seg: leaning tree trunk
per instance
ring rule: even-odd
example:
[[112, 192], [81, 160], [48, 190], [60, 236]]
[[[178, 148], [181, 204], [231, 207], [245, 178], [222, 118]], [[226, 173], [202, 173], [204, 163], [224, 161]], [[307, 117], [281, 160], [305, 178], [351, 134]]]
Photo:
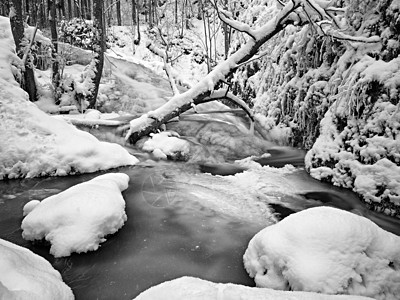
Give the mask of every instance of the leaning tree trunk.
[[103, 15], [103, 0], [93, 0], [93, 11], [94, 15], [93, 21], [93, 25], [95, 32], [95, 36], [93, 40], [94, 57], [95, 61], [94, 70], [94, 78], [92, 78], [93, 83], [93, 87], [90, 94], [87, 98], [89, 102], [89, 108], [94, 108], [96, 105], [96, 101], [98, 93], [104, 62], [105, 43]]
[[[16, 47], [16, 51], [19, 57], [24, 57], [23, 49], [21, 47], [21, 43], [24, 36], [24, 28], [22, 12], [22, 2], [19, 0], [13, 0], [13, 13], [10, 14], [10, 22], [13, 36]], [[27, 62], [24, 67], [25, 70], [23, 72], [21, 85], [24, 90], [28, 93], [30, 101], [37, 101], [37, 91], [33, 68]]]

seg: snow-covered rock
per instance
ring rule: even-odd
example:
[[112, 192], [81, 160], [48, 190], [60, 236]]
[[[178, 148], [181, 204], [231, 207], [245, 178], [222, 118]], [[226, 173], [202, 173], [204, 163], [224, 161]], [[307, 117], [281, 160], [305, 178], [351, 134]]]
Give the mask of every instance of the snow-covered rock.
[[72, 291], [62, 280], [60, 273], [54, 269], [48, 261], [27, 249], [11, 243], [0, 238], [0, 299], [8, 300], [12, 300], [16, 299], [21, 300], [61, 300], [74, 299]]
[[144, 151], [151, 152], [158, 158], [162, 159], [166, 159], [169, 157], [178, 159], [183, 158], [189, 154], [190, 150], [190, 146], [189, 142], [179, 138], [179, 135], [173, 132], [166, 132], [168, 131], [155, 134], [151, 134], [151, 138], [144, 143], [142, 148]]
[[189, 277], [182, 277], [174, 280], [165, 282], [151, 288], [139, 295], [135, 300], [179, 300], [183, 299], [188, 300], [242, 300], [246, 299], [250, 300], [301, 300], [338, 300], [342, 299], [354, 300], [371, 299], [366, 297], [342, 295], [325, 295], [316, 293], [302, 292], [294, 292], [278, 291], [266, 288], [255, 288], [233, 284], [229, 284], [215, 283], [197, 278]]
[[123, 225], [127, 218], [125, 211], [125, 202], [121, 194], [122, 191], [128, 188], [129, 176], [122, 173], [109, 173], [96, 177], [89, 181], [74, 186], [60, 193], [47, 198], [41, 201], [40, 204], [28, 202], [25, 206], [24, 211], [28, 213], [21, 225], [23, 238], [27, 240], [40, 240], [44, 238], [51, 243], [50, 253], [57, 257], [69, 256], [73, 251], [78, 253], [97, 250], [100, 243], [106, 241], [105, 236], [117, 232]]
[[14, 43], [11, 32], [8, 18], [0, 17], [0, 76], [0, 117], [1, 121], [0, 132], [1, 141], [0, 146], [0, 180], [6, 178], [34, 177], [52, 175], [65, 175], [74, 173], [93, 172], [121, 166], [134, 164], [139, 161], [119, 145], [111, 143], [101, 142], [90, 134], [77, 129], [63, 120], [50, 117], [39, 109], [36, 105], [28, 101], [28, 97], [15, 80], [14, 75], [18, 70], [10, 64], [18, 64], [19, 60], [14, 53]]
[[344, 211], [328, 207], [316, 207], [291, 215], [279, 222], [262, 230], [251, 240], [244, 256], [245, 267], [250, 276], [254, 278], [257, 286], [283, 290], [308, 291], [330, 294], [348, 294], [368, 296], [377, 299], [397, 299], [400, 294], [400, 237], [385, 231], [366, 218]]

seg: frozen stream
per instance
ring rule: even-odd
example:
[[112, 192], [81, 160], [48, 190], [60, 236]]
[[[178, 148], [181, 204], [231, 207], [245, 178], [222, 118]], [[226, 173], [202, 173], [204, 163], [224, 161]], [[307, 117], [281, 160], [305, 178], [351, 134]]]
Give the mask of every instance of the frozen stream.
[[[28, 248], [47, 259], [61, 273], [64, 280], [72, 289], [77, 300], [108, 299], [131, 299], [149, 287], [168, 280], [187, 275], [218, 282], [238, 283], [252, 286], [253, 282], [248, 276], [243, 267], [242, 257], [249, 241], [259, 230], [294, 212], [318, 205], [329, 205], [358, 213], [370, 218], [386, 230], [400, 234], [400, 222], [368, 211], [354, 193], [313, 180], [302, 168], [304, 151], [275, 145], [260, 138], [249, 137], [243, 133], [249, 125], [232, 115], [200, 114], [194, 117], [189, 115], [184, 121], [169, 125], [170, 129], [178, 131], [182, 137], [191, 143], [192, 153], [188, 162], [155, 162], [149, 154], [138, 153], [141, 162], [138, 166], [113, 170], [130, 175], [130, 187], [123, 192], [128, 219], [122, 229], [108, 239], [97, 251], [56, 259], [49, 254], [49, 246], [38, 242], [33, 244], [22, 239], [20, 227], [22, 219], [22, 209], [25, 203], [34, 199], [40, 200], [60, 192], [78, 183], [89, 180], [99, 174], [89, 174], [66, 177], [0, 181], [0, 238]], [[234, 160], [253, 155], [261, 156], [264, 152], [271, 155], [257, 160], [266, 167], [257, 166], [253, 163], [234, 164]], [[105, 129], [95, 132], [100, 138], [120, 140]], [[209, 105], [208, 110], [217, 110]], [[137, 154], [136, 149], [129, 149]], [[285, 164], [294, 165], [288, 168]]]

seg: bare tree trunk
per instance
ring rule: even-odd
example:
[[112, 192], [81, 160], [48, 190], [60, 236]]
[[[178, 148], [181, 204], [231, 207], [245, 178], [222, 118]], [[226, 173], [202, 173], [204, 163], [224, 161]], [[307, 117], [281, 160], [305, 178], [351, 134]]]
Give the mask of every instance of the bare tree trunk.
[[88, 19], [87, 12], [87, 5], [86, 0], [80, 0], [81, 10], [81, 15], [84, 19]]
[[175, 0], [175, 8], [174, 12], [175, 18], [175, 24], [178, 24], [178, 0]]
[[137, 4], [136, 0], [132, 0], [132, 24], [135, 25], [136, 25], [137, 19], [136, 21], [137, 17], [136, 16], [138, 12], [137, 9]]
[[[14, 13], [10, 19], [10, 22], [13, 36], [16, 47], [16, 51], [19, 57], [22, 57], [23, 55], [21, 47], [21, 42], [24, 36], [24, 28], [22, 12], [22, 4], [20, 0], [12, 0]], [[30, 101], [37, 101], [37, 91], [33, 68], [27, 64], [24, 65], [25, 69], [23, 72], [23, 81], [21, 84], [22, 88], [28, 93]]]
[[199, 5], [201, 4], [202, 7], [201, 8], [203, 23], [205, 39], [206, 56], [207, 68], [207, 73], [209, 73], [211, 72], [210, 55], [208, 45], [208, 40], [207, 27], [207, 23], [205, 15], [205, 11], [203, 5], [204, 4], [200, 1]]
[[117, 20], [117, 25], [120, 26], [122, 25], [121, 12], [121, 5], [120, 0], [117, 0], [116, 3]]
[[198, 8], [197, 17], [197, 19], [202, 20], [203, 16], [203, 4], [202, 0], [199, 0], [197, 4]]
[[60, 18], [63, 17], [67, 16], [66, 15], [65, 6], [65, 2], [63, 1], [59, 1], [56, 6], [58, 10]]
[[71, 19], [73, 18], [73, 2], [72, 0], [68, 0], [67, 2], [68, 10], [68, 18]]
[[149, 25], [151, 29], [153, 26], [153, 0], [149, 0]]
[[55, 0], [48, 0], [48, 5], [50, 20], [51, 38], [53, 47], [52, 50], [52, 83], [54, 91], [54, 95], [55, 103], [59, 105], [60, 99], [59, 87], [60, 85], [60, 74], [59, 70], [58, 51], [58, 41], [57, 30], [56, 9], [56, 5]]
[[95, 77], [91, 80], [93, 80], [94, 87], [87, 99], [89, 102], [89, 108], [94, 108], [96, 105], [96, 101], [98, 93], [104, 62], [105, 40], [105, 28], [103, 20], [103, 0], [93, 0], [93, 11], [94, 13], [93, 26], [95, 30], [95, 37], [93, 41], [93, 47], [95, 54], [94, 60], [96, 58], [95, 69], [94, 67]]
[[[230, 27], [225, 23], [223, 23], [224, 41], [224, 49], [225, 59], [227, 59], [230, 45]], [[227, 11], [228, 7], [228, 0], [225, 0], [224, 7]]]

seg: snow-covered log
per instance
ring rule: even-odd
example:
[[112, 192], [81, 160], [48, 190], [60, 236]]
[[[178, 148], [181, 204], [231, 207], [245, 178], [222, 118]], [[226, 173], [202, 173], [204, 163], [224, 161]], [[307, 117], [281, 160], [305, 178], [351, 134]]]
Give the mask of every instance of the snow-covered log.
[[[282, 8], [265, 23], [257, 28], [253, 28], [234, 19], [229, 13], [218, 7], [216, 2], [213, 3], [221, 20], [236, 30], [246, 34], [249, 38], [241, 47], [241, 48], [224, 61], [220, 63], [206, 76], [196, 85], [184, 93], [171, 98], [170, 101], [154, 111], [152, 111], [138, 119], [132, 121], [130, 129], [126, 137], [131, 143], [135, 143], [137, 140], [155, 130], [162, 124], [177, 116], [196, 105], [218, 99], [213, 94], [214, 89], [218, 86], [241, 66], [249, 62], [255, 55], [259, 53], [260, 47], [284, 29], [290, 24], [300, 25], [312, 23], [319, 28], [319, 34], [326, 35], [336, 38], [344, 39], [352, 42], [373, 43], [379, 41], [379, 37], [372, 37], [367, 39], [359, 37], [354, 38], [348, 35], [341, 34], [341, 20], [339, 15], [343, 12], [335, 7], [331, 7], [331, 2], [311, 0], [291, 0], [284, 3], [280, 1], [277, 5]], [[241, 105], [242, 108], [248, 105]], [[246, 112], [249, 110], [245, 108]]]
[[173, 96], [169, 101], [159, 108], [144, 115], [140, 118], [131, 121], [131, 127], [126, 137], [131, 143], [135, 143], [137, 140], [155, 130], [162, 124], [188, 110], [192, 108], [192, 106], [215, 100], [213, 97], [213, 91], [217, 85], [235, 71], [243, 63], [252, 58], [263, 44], [285, 28], [288, 24], [293, 23], [292, 18], [288, 18], [300, 5], [303, 2], [299, 0], [294, 0], [287, 3], [278, 14], [263, 26], [252, 32], [255, 37], [251, 39], [226, 60], [217, 65], [213, 71], [212, 71], [191, 89], [181, 94]]

